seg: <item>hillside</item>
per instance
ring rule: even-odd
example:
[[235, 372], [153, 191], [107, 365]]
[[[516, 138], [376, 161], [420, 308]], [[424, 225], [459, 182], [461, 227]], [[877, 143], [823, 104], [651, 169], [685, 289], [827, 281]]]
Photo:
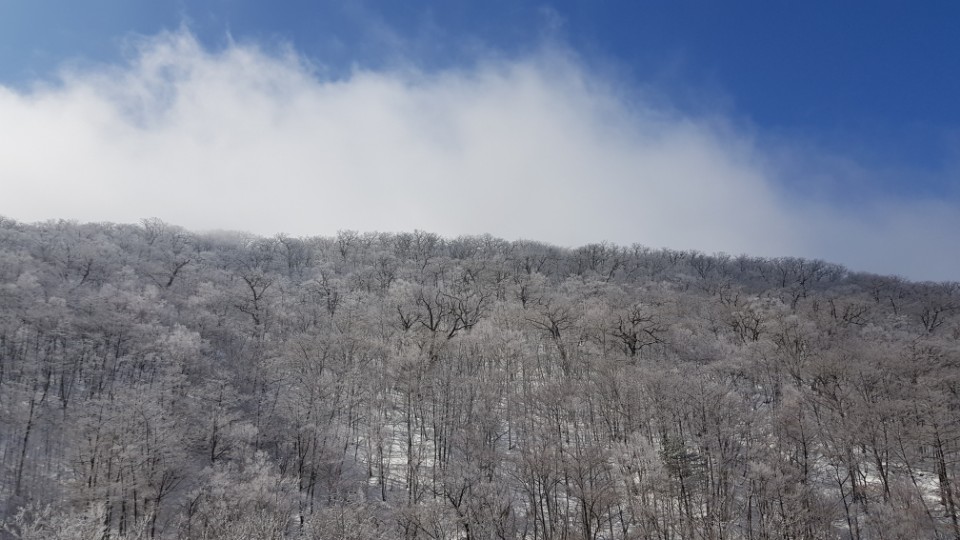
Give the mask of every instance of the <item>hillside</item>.
[[765, 259], [596, 244], [569, 250], [532, 241], [510, 242], [487, 236], [450, 239], [419, 231], [399, 234], [342, 232], [332, 238], [257, 237], [238, 233], [196, 234], [154, 219], [135, 225], [52, 222], [30, 225], [0, 218], [0, 514], [10, 538], [361, 539], [599, 539], [960, 538], [960, 283], [922, 283], [849, 271], [831, 263], [793, 258]]

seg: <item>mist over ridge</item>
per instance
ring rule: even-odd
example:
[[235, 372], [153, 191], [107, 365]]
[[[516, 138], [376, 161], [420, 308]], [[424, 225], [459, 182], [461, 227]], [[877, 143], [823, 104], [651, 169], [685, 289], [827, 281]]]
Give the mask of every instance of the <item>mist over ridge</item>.
[[333, 77], [293, 48], [265, 49], [253, 41], [232, 41], [220, 48], [205, 47], [186, 29], [133, 39], [125, 63], [66, 66], [55, 80], [20, 89], [0, 87], [0, 115], [9, 120], [0, 129], [0, 172], [7, 182], [1, 212], [24, 221], [67, 218], [89, 221], [131, 222], [153, 214], [195, 230], [221, 228], [306, 235], [341, 230], [430, 230], [449, 237], [487, 233], [510, 239], [529, 238], [570, 246], [597, 241], [775, 257], [798, 256], [836, 261], [861, 270], [940, 280], [960, 277], [960, 254], [953, 248], [953, 231], [960, 230], [960, 203], [954, 198], [913, 193], [890, 194], [871, 186], [895, 173], [848, 158], [806, 141], [779, 139], [724, 111], [682, 112], [653, 84], [649, 90], [627, 88], [612, 71], [596, 69], [560, 43], [546, 42], [533, 53], [515, 57], [481, 56], [472, 64], [428, 72], [410, 64], [355, 70]]

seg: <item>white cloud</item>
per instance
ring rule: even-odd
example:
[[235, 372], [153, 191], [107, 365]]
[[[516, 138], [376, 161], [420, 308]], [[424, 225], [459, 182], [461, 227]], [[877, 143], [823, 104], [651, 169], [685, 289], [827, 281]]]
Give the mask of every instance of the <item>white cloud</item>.
[[688, 117], [635, 100], [627, 102], [582, 64], [562, 53], [547, 50], [526, 59], [489, 61], [470, 68], [429, 74], [413, 70], [357, 71], [338, 81], [319, 78], [293, 51], [277, 57], [251, 46], [233, 45], [218, 53], [203, 49], [188, 32], [179, 32], [146, 39], [128, 65], [65, 73], [61, 84], [18, 92], [0, 86], [0, 213], [26, 222], [54, 218], [130, 222], [152, 215], [194, 229], [220, 228], [303, 235], [330, 234], [339, 229], [378, 230], [425, 229], [447, 235], [488, 233], [508, 238], [532, 238], [570, 246], [599, 240], [758, 255], [799, 255], [825, 258], [872, 271], [902, 273], [916, 278], [955, 279], [960, 275], [960, 257], [947, 231], [960, 230], [958, 207], [927, 201], [909, 203], [871, 202], [869, 211], [844, 212], [824, 202], [784, 200], [776, 158], [753, 143], [749, 135], [720, 121]]

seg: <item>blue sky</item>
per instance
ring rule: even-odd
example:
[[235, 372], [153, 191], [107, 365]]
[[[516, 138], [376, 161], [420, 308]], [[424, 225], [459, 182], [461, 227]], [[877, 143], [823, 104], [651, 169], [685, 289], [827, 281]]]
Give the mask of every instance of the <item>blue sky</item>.
[[[177, 54], [197, 57], [199, 70], [242, 64], [230, 51], [247, 51], [271, 66], [284, 65], [304, 83], [285, 91], [300, 96], [353, 84], [352, 97], [364, 91], [386, 100], [393, 82], [406, 89], [389, 100], [448, 96], [466, 80], [495, 93], [497, 72], [514, 92], [526, 88], [528, 67], [540, 102], [576, 109], [567, 125], [593, 138], [557, 140], [545, 155], [570, 143], [609, 151], [600, 142], [616, 138], [626, 160], [633, 140], [640, 155], [651, 148], [644, 140], [681, 140], [705, 155], [722, 155], [721, 164], [706, 163], [704, 173], [730, 166], [731, 192], [752, 191], [742, 180], [756, 174], [770, 214], [793, 213], [783, 230], [811, 227], [814, 220], [858, 231], [861, 236], [895, 236], [907, 246], [915, 234], [932, 237], [923, 254], [912, 248], [882, 256], [872, 251], [897, 242], [816, 232], [778, 244], [775, 238], [739, 242], [744, 231], [735, 227], [723, 238], [698, 242], [694, 225], [689, 235], [652, 234], [647, 225], [630, 234], [621, 232], [627, 222], [587, 230], [590, 234], [624, 243], [681, 244], [669, 247], [825, 257], [864, 269], [938, 279], [960, 279], [960, 260], [931, 254], [957, 248], [948, 229], [960, 222], [960, 36], [960, 4], [953, 2], [779, 2], [589, 1], [533, 2], [494, 0], [484, 2], [370, 1], [311, 2], [91, 0], [87, 1], [11, 0], [0, 4], [0, 84], [13, 98], [11, 111], [25, 111], [28, 103], [81, 103], [84, 89], [117, 106], [108, 78], [127, 80], [131, 87], [171, 81], [143, 76], [145, 58], [159, 58], [162, 44], [183, 36]], [[489, 224], [424, 219], [348, 223], [349, 228], [432, 226], [447, 234], [490, 232], [574, 244], [590, 236], [551, 234], [549, 227], [493, 230]], [[463, 99], [479, 107], [485, 100], [464, 89], [441, 114], [434, 126], [403, 124], [417, 133], [434, 130], [468, 109]], [[329, 233], [335, 223], [292, 223], [266, 220], [247, 227], [260, 232]], [[629, 179], [646, 175], [624, 162], [621, 180], [610, 180], [610, 189], [632, 186], [639, 198], [652, 189]], [[0, 206], [0, 213], [30, 221], [70, 207], [40, 207], [25, 211]], [[576, 192], [594, 185], [584, 179], [570, 179], [569, 200], [590, 201]], [[44, 116], [34, 106], [24, 122], [56, 121], [52, 104]], [[195, 227], [217, 225], [171, 210], [169, 215]], [[39, 173], [0, 169], [9, 181]], [[182, 140], [193, 132], [184, 127], [165, 135]], [[936, 215], [933, 232], [914, 222]], [[81, 132], [91, 126], [82, 114], [73, 119]], [[464, 139], [479, 147], [492, 133]], [[531, 126], [546, 125], [547, 119], [530, 117]], [[105, 219], [125, 219], [125, 214], [106, 212]], [[509, 162], [511, 156], [494, 152], [488, 156]], [[929, 257], [927, 264], [896, 261]], [[526, 163], [508, 171], [521, 177]], [[373, 171], [368, 178], [380, 179], [389, 172]], [[470, 124], [456, 124], [455, 132], [465, 133]], [[309, 173], [326, 176], [328, 169], [314, 168]], [[97, 215], [77, 212], [75, 217], [95, 219]], [[399, 121], [396, 110], [383, 117]], [[161, 205], [139, 210], [163, 212]], [[175, 80], [178, 97], [184, 80]], [[704, 213], [695, 204], [685, 211]]]
[[[545, 39], [557, 39], [589, 61], [604, 64], [634, 85], [655, 84], [669, 92], [672, 105], [684, 108], [718, 107], [772, 135], [801, 138], [896, 167], [935, 169], [957, 160], [960, 146], [960, 4], [948, 1], [912, 2], [728, 2], [580, 0], [549, 3], [501, 0], [478, 1], [313, 1], [195, 0], [188, 2], [145, 0], [10, 0], [0, 5], [0, 81], [19, 84], [47, 76], [65, 62], [114, 61], [123, 54], [123, 40], [132, 34], [148, 35], [185, 24], [208, 46], [222, 47], [228, 38], [290, 45], [334, 72], [356, 64], [373, 67], [402, 59], [431, 70], [475, 60], [478, 55], [491, 53], [514, 55], [537, 48]], [[912, 185], [900, 187], [941, 192], [951, 185]]]

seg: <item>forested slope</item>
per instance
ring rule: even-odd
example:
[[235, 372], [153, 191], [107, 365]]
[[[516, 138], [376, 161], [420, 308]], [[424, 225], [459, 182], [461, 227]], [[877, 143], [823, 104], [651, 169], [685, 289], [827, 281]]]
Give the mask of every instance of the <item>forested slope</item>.
[[342, 232], [333, 238], [256, 237], [234, 233], [195, 234], [153, 219], [138, 225], [50, 223], [28, 225], [0, 218], [0, 513], [8, 536], [34, 539], [247, 538], [600, 539], [960, 538], [960, 286], [852, 273], [822, 261], [736, 257], [598, 244], [572, 249], [483, 237], [445, 239], [429, 233], [373, 234]]

